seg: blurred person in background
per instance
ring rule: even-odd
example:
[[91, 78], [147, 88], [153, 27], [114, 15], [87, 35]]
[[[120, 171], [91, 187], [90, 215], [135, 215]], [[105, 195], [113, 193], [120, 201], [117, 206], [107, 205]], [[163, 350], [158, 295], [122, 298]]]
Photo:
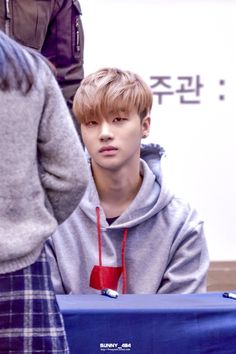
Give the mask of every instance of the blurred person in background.
[[0, 130], [1, 134], [0, 145], [0, 302], [0, 353], [44, 353], [69, 354], [62, 317], [56, 300], [44, 247], [46, 240], [67, 217], [73, 212], [85, 191], [88, 179], [88, 169], [83, 149], [71, 119], [69, 110], [54, 76], [45, 61], [41, 59], [41, 55], [22, 46], [0, 31]]
[[[81, 20], [82, 13], [80, 4], [78, 0], [0, 0], [0, 29], [21, 44], [40, 52], [44, 56], [52, 63], [56, 70], [56, 76], [68, 106], [71, 110], [74, 95], [84, 76], [83, 64], [84, 38], [83, 28]], [[74, 120], [77, 130], [80, 130], [75, 120]]]

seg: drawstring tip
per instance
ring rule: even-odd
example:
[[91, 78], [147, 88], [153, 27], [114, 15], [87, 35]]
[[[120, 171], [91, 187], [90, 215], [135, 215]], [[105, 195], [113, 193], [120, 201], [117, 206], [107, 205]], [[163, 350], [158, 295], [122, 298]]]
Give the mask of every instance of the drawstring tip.
[[117, 291], [107, 288], [101, 290], [101, 295], [104, 295], [112, 298], [116, 298], [120, 295], [119, 294]]

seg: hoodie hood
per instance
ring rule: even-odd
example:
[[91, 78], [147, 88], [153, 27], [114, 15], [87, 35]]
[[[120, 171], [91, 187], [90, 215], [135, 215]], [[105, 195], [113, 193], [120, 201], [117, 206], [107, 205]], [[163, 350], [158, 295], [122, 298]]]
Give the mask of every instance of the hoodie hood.
[[[160, 146], [156, 144], [141, 144], [140, 171], [143, 177], [143, 181], [140, 190], [132, 202], [122, 215], [120, 215], [110, 227], [111, 229], [124, 228], [128, 228], [136, 226], [156, 214], [170, 202], [173, 196], [163, 181], [161, 165], [161, 159], [164, 154], [164, 149]], [[95, 184], [91, 172], [90, 173], [90, 181], [89, 186], [80, 204], [80, 207], [87, 216], [96, 224], [96, 214], [95, 212], [96, 208], [100, 206], [99, 199]], [[106, 229], [108, 226], [102, 208], [100, 213], [101, 225], [101, 229]]]

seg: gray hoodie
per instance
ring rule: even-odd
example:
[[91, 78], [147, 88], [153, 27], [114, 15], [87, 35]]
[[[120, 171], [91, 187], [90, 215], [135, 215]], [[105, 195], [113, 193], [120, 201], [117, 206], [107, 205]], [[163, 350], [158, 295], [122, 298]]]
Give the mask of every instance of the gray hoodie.
[[11, 272], [25, 267], [35, 262], [38, 257], [47, 238], [55, 231], [57, 224], [63, 222], [72, 212], [78, 204], [87, 186], [88, 176], [88, 169], [85, 156], [64, 99], [56, 81], [46, 64], [42, 63], [37, 70], [37, 81], [28, 94], [24, 96], [19, 90], [0, 92], [0, 130], [1, 134], [0, 145], [0, 274]]
[[140, 190], [125, 212], [109, 225], [102, 209], [99, 204], [99, 199], [92, 176], [90, 176], [90, 185], [76, 210], [59, 228], [47, 244], [47, 250], [51, 266], [53, 282], [57, 293], [76, 294], [86, 294], [99, 292], [101, 288], [109, 287], [125, 293], [134, 294], [173, 293], [187, 293], [202, 292], [206, 290], [206, 277], [209, 261], [207, 248], [203, 230], [203, 222], [198, 216], [197, 212], [181, 199], [175, 196], [168, 190], [162, 175], [160, 161], [164, 150], [157, 145], [143, 145], [141, 151], [141, 158], [140, 163], [143, 180]]

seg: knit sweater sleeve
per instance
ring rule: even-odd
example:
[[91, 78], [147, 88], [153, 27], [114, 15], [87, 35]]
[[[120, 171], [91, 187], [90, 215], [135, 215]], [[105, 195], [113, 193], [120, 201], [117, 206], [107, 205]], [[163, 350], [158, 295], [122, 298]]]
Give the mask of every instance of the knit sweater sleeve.
[[38, 144], [38, 153], [41, 175], [41, 182], [46, 192], [46, 196], [50, 203], [55, 217], [59, 223], [62, 223], [75, 209], [83, 195], [87, 186], [88, 176], [88, 168], [84, 152], [78, 136], [74, 127], [72, 119], [60, 89], [55, 79], [51, 73], [46, 76], [47, 83], [45, 93], [45, 103], [39, 127]]

